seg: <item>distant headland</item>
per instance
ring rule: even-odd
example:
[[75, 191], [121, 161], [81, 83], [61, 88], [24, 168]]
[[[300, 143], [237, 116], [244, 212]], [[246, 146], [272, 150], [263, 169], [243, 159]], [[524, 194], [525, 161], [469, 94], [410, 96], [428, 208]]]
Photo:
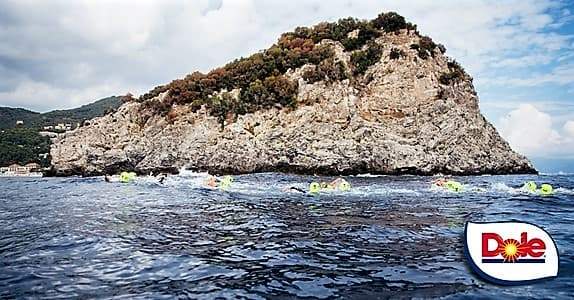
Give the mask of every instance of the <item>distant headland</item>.
[[418, 32], [416, 26], [394, 12], [381, 14], [373, 20], [343, 19], [333, 23], [321, 23], [311, 27], [299, 27], [292, 32], [284, 33], [274, 45], [249, 57], [239, 59], [205, 74], [197, 72], [155, 88], [139, 98], [130, 98], [114, 112], [86, 122], [84, 126], [57, 136], [50, 152], [55, 175], [96, 175], [130, 170], [142, 173], [158, 171], [176, 171], [182, 168], [220, 173], [243, 173], [277, 171], [310, 174], [340, 175], [366, 173], [379, 174], [500, 174], [537, 173], [528, 159], [512, 150], [479, 111], [478, 100], [471, 78], [457, 62], [445, 56], [445, 47]]

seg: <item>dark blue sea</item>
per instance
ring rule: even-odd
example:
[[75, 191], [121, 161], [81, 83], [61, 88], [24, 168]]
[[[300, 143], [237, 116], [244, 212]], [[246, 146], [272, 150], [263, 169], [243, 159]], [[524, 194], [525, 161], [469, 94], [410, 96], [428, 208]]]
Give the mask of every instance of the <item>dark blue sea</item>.
[[[574, 176], [568, 175], [456, 177], [466, 186], [464, 192], [456, 193], [429, 188], [432, 177], [402, 176], [357, 176], [345, 177], [354, 187], [347, 193], [326, 193], [315, 196], [284, 192], [283, 188], [294, 186], [306, 189], [310, 181], [325, 181], [333, 178], [268, 173], [237, 176], [229, 191], [205, 189], [202, 185], [204, 174], [185, 173], [179, 176], [169, 177], [162, 186], [152, 178], [139, 178], [134, 184], [106, 183], [101, 177], [85, 178], [0, 178], [0, 298], [94, 298], [167, 299], [180, 298], [211, 299], [215, 298], [242, 299], [340, 298], [346, 299], [419, 298], [555, 298], [570, 299], [574, 297]], [[505, 221], [510, 220], [528, 221], [544, 228], [555, 239], [560, 255], [559, 277], [527, 286], [503, 287], [484, 282], [472, 273], [464, 258], [462, 236], [466, 221]], [[550, 183], [557, 189], [555, 195], [544, 197], [523, 193], [518, 188], [527, 180]]]

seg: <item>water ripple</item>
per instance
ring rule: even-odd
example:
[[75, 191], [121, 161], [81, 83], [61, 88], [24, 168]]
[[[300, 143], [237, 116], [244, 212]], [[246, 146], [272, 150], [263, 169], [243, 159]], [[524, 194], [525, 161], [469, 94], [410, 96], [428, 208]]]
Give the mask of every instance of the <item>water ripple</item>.
[[[503, 293], [510, 297], [544, 298], [573, 296], [574, 290], [574, 232], [572, 228], [574, 176], [542, 176], [559, 188], [553, 197], [541, 197], [521, 192], [519, 188], [523, 181], [540, 178], [529, 176], [458, 177], [466, 186], [464, 193], [456, 194], [429, 188], [429, 177], [361, 176], [348, 178], [354, 187], [350, 193], [325, 193], [315, 197], [283, 192], [289, 185], [305, 189], [311, 181], [324, 181], [332, 179], [269, 173], [238, 176], [232, 188], [226, 192], [202, 188], [203, 174], [186, 173], [166, 180], [165, 185], [158, 185], [152, 178], [141, 178], [133, 185], [107, 184], [100, 178], [1, 179], [0, 185], [0, 268], [0, 298], [118, 298], [143, 299], [180, 298], [211, 299], [215, 298], [250, 299], [306, 297], [317, 298], [478, 297], [489, 298]], [[463, 260], [461, 236], [466, 221], [496, 221], [510, 219], [528, 221], [543, 226], [555, 237], [561, 256], [560, 277], [553, 281], [518, 289], [491, 286], [475, 278]]]

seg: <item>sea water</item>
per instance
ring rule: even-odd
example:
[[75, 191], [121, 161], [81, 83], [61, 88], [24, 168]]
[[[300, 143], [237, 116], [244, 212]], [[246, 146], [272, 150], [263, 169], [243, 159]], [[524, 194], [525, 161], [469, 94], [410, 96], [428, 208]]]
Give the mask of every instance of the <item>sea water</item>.
[[[85, 178], [0, 178], [0, 298], [187, 298], [246, 298], [251, 299], [303, 297], [320, 298], [451, 297], [542, 298], [573, 298], [574, 292], [574, 176], [568, 175], [456, 177], [466, 187], [460, 194], [429, 187], [433, 177], [403, 176], [346, 176], [353, 188], [350, 192], [331, 192], [312, 196], [284, 191], [288, 186], [306, 189], [311, 181], [327, 181], [334, 178], [267, 173], [236, 176], [233, 185], [226, 191], [207, 189], [202, 185], [206, 174], [183, 173], [158, 184], [154, 178], [140, 178], [132, 184], [106, 183], [101, 177]], [[484, 282], [474, 275], [464, 259], [462, 237], [465, 221], [506, 221], [511, 220], [531, 222], [547, 230], [555, 240], [560, 254], [559, 278], [539, 283], [517, 287], [503, 287]], [[543, 197], [523, 192], [518, 188], [527, 180], [552, 184], [556, 189], [555, 195]]]

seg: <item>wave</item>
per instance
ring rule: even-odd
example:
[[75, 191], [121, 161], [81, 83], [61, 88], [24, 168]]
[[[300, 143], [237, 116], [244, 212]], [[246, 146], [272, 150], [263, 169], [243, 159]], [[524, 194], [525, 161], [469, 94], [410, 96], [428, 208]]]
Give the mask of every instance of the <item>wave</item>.
[[[380, 183], [376, 182], [368, 185], [355, 186], [351, 178], [352, 190], [347, 192], [324, 190], [320, 194], [327, 195], [346, 195], [363, 197], [367, 196], [404, 195], [411, 195], [415, 196], [427, 193], [464, 194], [480, 194], [487, 193], [516, 195], [520, 194], [535, 196], [539, 193], [532, 193], [520, 187], [513, 187], [504, 182], [487, 182], [475, 184], [462, 182], [463, 190], [459, 192], [452, 192], [447, 189], [434, 186], [430, 183], [408, 181], [403, 185], [400, 181]], [[226, 191], [243, 194], [258, 196], [272, 195], [279, 196], [294, 192], [293, 188], [304, 191], [308, 191], [311, 179], [295, 181], [291, 180], [277, 180], [266, 178], [258, 178], [237, 176], [231, 187]], [[134, 184], [171, 188], [206, 189], [205, 180], [210, 175], [206, 172], [197, 172], [182, 170], [181, 174], [167, 176], [161, 184], [156, 176], [139, 176], [134, 180]], [[563, 187], [555, 187], [554, 193], [558, 195], [574, 195], [574, 189]], [[356, 177], [382, 177], [387, 175], [360, 174]], [[113, 181], [119, 181], [114, 176]]]
[[352, 177], [369, 178], [385, 177], [389, 175], [378, 174], [380, 175], [375, 174], [365, 173], [366, 174], [362, 174], [352, 175]]
[[555, 191], [558, 193], [562, 194], [573, 195], [574, 195], [574, 189], [562, 188], [557, 188]]
[[526, 191], [519, 188], [514, 188], [509, 186], [504, 183], [500, 182], [496, 182], [498, 183], [493, 183], [491, 186], [491, 190], [497, 192], [502, 192], [514, 194], [518, 194], [522, 192], [526, 192]]

